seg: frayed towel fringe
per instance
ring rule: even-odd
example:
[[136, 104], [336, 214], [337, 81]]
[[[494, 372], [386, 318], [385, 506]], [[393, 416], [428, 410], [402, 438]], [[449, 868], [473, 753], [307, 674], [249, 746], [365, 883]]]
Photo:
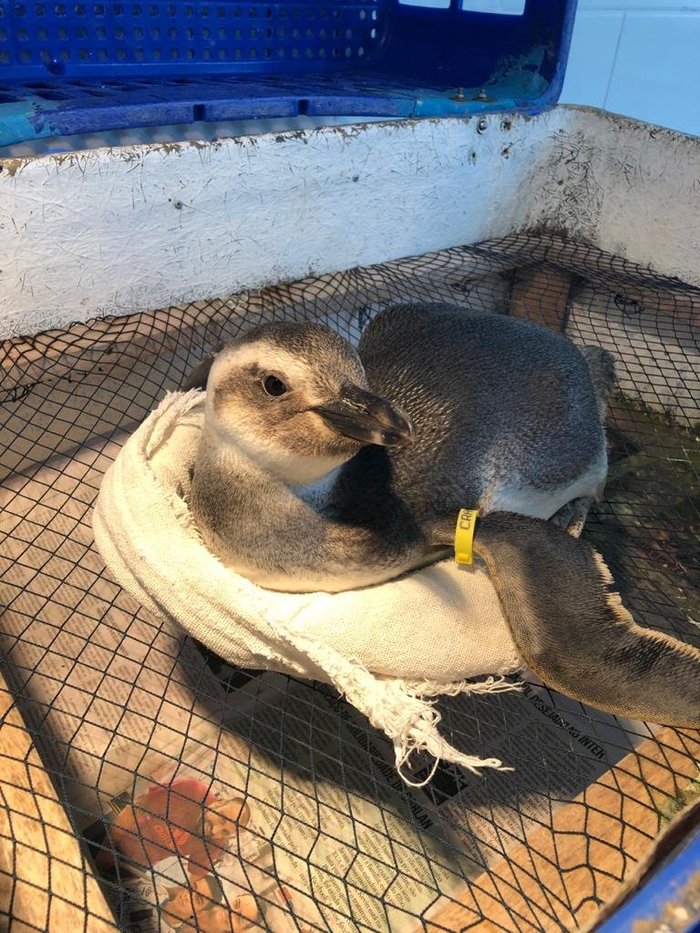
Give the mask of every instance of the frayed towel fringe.
[[[154, 614], [176, 620], [185, 630], [233, 665], [281, 671], [330, 683], [392, 741], [398, 773], [411, 787], [428, 784], [441, 760], [477, 773], [482, 769], [504, 769], [500, 759], [467, 755], [450, 744], [439, 732], [441, 717], [435, 705], [435, 697], [493, 693], [517, 689], [517, 685], [502, 678], [522, 666], [486, 571], [478, 566], [466, 574], [447, 561], [401, 579], [363, 590], [332, 594], [285, 594], [263, 590], [226, 568], [204, 547], [187, 506], [190, 468], [194, 460], [203, 416], [202, 392], [170, 393], [126, 443], [103, 480], [93, 518], [96, 543], [109, 569], [122, 586]], [[409, 774], [411, 762], [427, 754], [434, 758], [426, 779], [415, 783]]]

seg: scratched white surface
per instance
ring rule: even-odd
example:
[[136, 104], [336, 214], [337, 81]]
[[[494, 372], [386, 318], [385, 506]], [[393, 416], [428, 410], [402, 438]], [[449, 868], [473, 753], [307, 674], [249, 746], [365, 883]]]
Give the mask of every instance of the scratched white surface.
[[135, 146], [5, 161], [0, 176], [0, 337], [31, 333], [104, 314], [121, 314], [166, 306], [170, 303], [231, 293], [237, 290], [473, 242], [542, 224], [564, 231], [663, 272], [700, 284], [700, 141], [592, 111], [562, 107], [532, 118], [489, 116], [481, 132], [477, 118], [335, 127], [296, 133], [260, 135], [214, 143]]
[[540, 196], [550, 224], [561, 227], [573, 238], [592, 243], [607, 251], [638, 263], [664, 275], [675, 276], [690, 284], [700, 285], [700, 139], [594, 109], [561, 107], [555, 109], [563, 123], [552, 140], [551, 160], [543, 181], [544, 190]]
[[[229, 293], [238, 289], [420, 253], [511, 231], [526, 219], [540, 160], [545, 159], [547, 121], [521, 122], [505, 134], [496, 118], [490, 131], [479, 135], [476, 121], [426, 122], [323, 129], [305, 133], [255, 136], [202, 145], [182, 144], [89, 151], [12, 162], [0, 175], [0, 266], [3, 270], [2, 327], [4, 334], [32, 331], [101, 313], [122, 313], [164, 306], [171, 302]], [[506, 158], [499, 154], [505, 143], [513, 143]]]

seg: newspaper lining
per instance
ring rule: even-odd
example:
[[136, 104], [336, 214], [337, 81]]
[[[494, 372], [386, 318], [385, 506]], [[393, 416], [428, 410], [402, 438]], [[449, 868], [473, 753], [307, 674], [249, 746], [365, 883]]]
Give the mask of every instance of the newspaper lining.
[[[113, 800], [114, 818], [106, 820], [106, 839], [121, 853], [121, 867], [130, 873], [127, 928], [142, 931], [180, 931], [191, 927], [222, 929], [222, 910], [230, 912], [232, 929], [315, 930], [343, 933], [357, 930], [422, 929], [418, 918], [427, 915], [440, 896], [453, 896], [463, 884], [463, 868], [440, 837], [440, 818], [393, 788], [381, 768], [366, 770], [366, 756], [349, 730], [340, 725], [331, 704], [310, 685], [291, 682], [278, 675], [263, 675], [236, 692], [234, 729], [222, 734], [220, 743], [175, 768], [163, 769], [137, 781], [132, 798], [121, 795]], [[180, 800], [178, 790], [187, 780], [200, 782], [203, 805], [194, 824], [245, 801], [245, 821], [230, 819], [228, 839], [209, 844], [209, 856], [192, 856], [196, 826], [178, 825], [171, 808], [169, 823], [176, 828], [148, 859], [141, 839], [155, 836], [147, 818], [163, 820], [164, 806], [155, 814], [150, 798], [170, 787], [172, 800]], [[325, 737], [323, 750], [308, 743], [308, 715], [312, 709], [315, 733]], [[134, 824], [133, 811], [141, 812], [144, 822], [129, 839], [123, 827]], [[280, 728], [279, 700], [282, 690], [286, 697], [283, 733]], [[421, 830], [415, 829], [415, 814], [421, 815]], [[107, 864], [106, 847], [98, 863]]]

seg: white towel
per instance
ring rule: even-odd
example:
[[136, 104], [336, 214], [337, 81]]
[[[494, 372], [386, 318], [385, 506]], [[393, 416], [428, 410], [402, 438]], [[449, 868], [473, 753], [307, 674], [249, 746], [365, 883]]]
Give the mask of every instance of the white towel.
[[[224, 566], [203, 544], [188, 508], [189, 471], [194, 459], [203, 417], [203, 393], [198, 391], [169, 394], [129, 439], [103, 479], [93, 518], [96, 543], [107, 565], [121, 585], [156, 616], [174, 619], [189, 633], [228, 662], [242, 667], [275, 670], [331, 683], [393, 741], [398, 769], [416, 749], [469, 768], [502, 767], [497, 759], [482, 759], [459, 752], [445, 741], [436, 729], [441, 717], [428, 697], [465, 692], [486, 692], [513, 688], [501, 677], [523, 667], [493, 588], [480, 562], [465, 570], [448, 560], [383, 585], [339, 593], [288, 594], [264, 590]], [[477, 684], [467, 680], [492, 675]]]

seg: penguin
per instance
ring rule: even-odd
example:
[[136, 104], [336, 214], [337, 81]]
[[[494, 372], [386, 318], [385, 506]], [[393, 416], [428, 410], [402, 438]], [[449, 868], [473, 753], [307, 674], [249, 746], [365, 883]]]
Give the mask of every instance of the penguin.
[[681, 726], [700, 727], [700, 650], [637, 625], [622, 605], [602, 556], [578, 536], [590, 503], [600, 496], [608, 470], [603, 415], [615, 382], [613, 357], [598, 348], [577, 349], [568, 338], [526, 320], [489, 313], [471, 313], [443, 304], [409, 304], [390, 307], [374, 318], [362, 335], [358, 351], [331, 329], [312, 323], [273, 322], [248, 331], [199, 365], [183, 387], [206, 389], [204, 422], [192, 474], [190, 508], [204, 542], [225, 564], [265, 588], [296, 592], [339, 591], [381, 583], [454, 554], [455, 519], [460, 508], [478, 509], [473, 551], [484, 561], [521, 657], [546, 684], [586, 703], [616, 714]]

